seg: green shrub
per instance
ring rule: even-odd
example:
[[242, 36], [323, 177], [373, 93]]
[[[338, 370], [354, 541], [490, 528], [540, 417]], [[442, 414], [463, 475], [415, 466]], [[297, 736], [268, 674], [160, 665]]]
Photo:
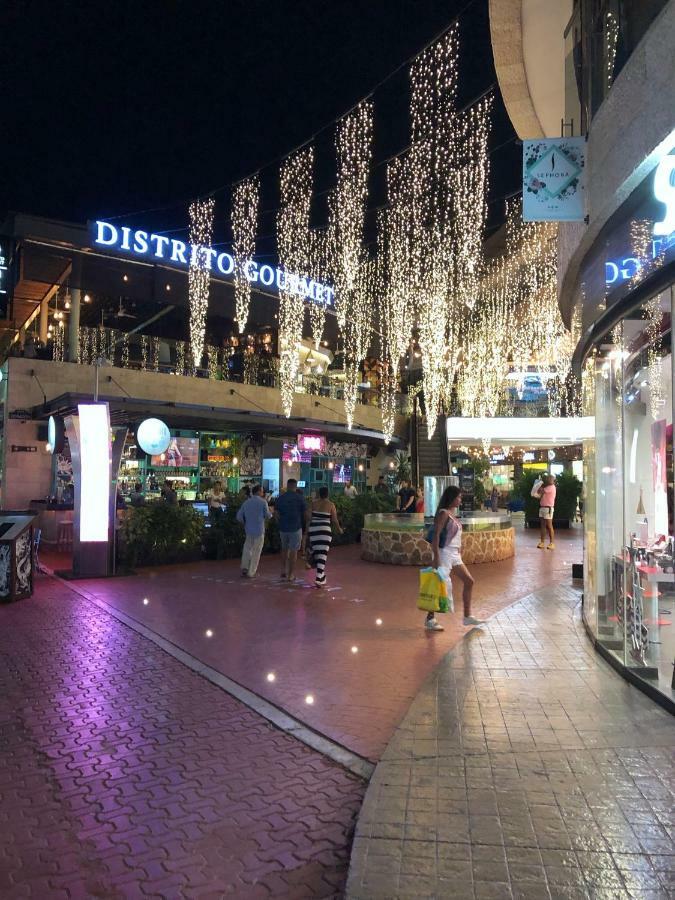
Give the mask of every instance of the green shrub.
[[395, 511], [395, 497], [392, 495], [369, 492], [357, 496], [353, 499], [349, 499], [342, 494], [331, 497], [335, 505], [340, 523], [344, 531], [344, 535], [334, 535], [334, 542], [338, 544], [347, 544], [359, 541], [364, 522], [364, 515], [372, 513], [386, 513]]
[[201, 558], [203, 517], [190, 506], [173, 506], [163, 502], [156, 502], [129, 509], [121, 522], [119, 534], [119, 553], [121, 562], [131, 567], [139, 565], [151, 565], [190, 561]]

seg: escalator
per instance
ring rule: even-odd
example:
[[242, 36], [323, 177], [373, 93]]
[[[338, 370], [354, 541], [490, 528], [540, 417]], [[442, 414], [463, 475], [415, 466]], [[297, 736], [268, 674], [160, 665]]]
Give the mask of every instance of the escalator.
[[425, 475], [450, 475], [450, 470], [446, 431], [446, 416], [440, 414], [434, 434], [430, 440], [428, 436], [428, 427], [425, 419], [419, 415], [416, 404], [410, 423], [411, 429], [411, 450], [413, 479], [417, 485], [423, 485]]

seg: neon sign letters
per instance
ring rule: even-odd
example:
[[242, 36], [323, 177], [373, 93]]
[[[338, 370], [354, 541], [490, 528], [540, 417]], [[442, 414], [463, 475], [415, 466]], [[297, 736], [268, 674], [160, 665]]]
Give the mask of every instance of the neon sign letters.
[[[93, 242], [96, 246], [142, 258], [155, 260], [163, 264], [187, 268], [198, 257], [204, 261], [206, 268], [216, 275], [231, 276], [234, 271], [234, 259], [230, 253], [189, 244], [184, 241], [139, 229], [116, 225], [98, 219], [94, 224]], [[260, 265], [254, 260], [249, 260], [245, 267], [245, 275], [249, 282], [290, 291], [314, 302], [330, 306], [334, 305], [334, 291], [330, 286], [267, 264]]]
[[607, 287], [631, 280], [637, 276], [645, 264], [649, 265], [675, 246], [675, 155], [669, 155], [662, 158], [654, 173], [653, 190], [654, 199], [665, 206], [665, 211], [661, 219], [654, 222], [652, 229], [653, 236], [647, 257], [641, 259], [635, 256], [627, 256], [621, 259], [609, 260], [605, 262], [605, 279]]
[[302, 452], [313, 452], [321, 454], [325, 453], [326, 445], [326, 440], [324, 436], [315, 434], [302, 433], [298, 435], [297, 443], [298, 449]]
[[675, 155], [664, 156], [660, 162], [655, 173], [653, 191], [655, 199], [664, 204], [666, 209], [663, 219], [654, 224], [653, 232], [654, 236], [671, 236], [675, 229]]

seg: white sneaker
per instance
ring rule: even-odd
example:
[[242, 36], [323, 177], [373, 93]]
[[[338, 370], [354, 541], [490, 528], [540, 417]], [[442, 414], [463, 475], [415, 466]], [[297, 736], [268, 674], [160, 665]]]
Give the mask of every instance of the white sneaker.
[[425, 629], [432, 631], [444, 631], [444, 627], [435, 619], [425, 620]]
[[481, 620], [473, 616], [465, 616], [463, 619], [463, 624], [466, 626], [478, 626], [486, 624], [485, 620]]

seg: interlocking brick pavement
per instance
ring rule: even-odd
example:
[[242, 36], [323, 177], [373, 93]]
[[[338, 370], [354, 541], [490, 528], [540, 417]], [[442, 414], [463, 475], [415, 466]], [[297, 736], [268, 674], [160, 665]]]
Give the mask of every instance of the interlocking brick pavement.
[[[237, 560], [140, 569], [136, 577], [78, 582], [78, 588], [119, 609], [208, 665], [360, 755], [376, 762], [429, 673], [467, 632], [461, 623], [461, 600], [456, 603], [457, 613], [442, 617], [446, 632], [432, 635], [421, 628], [425, 615], [417, 610], [418, 568], [389, 566], [361, 561], [359, 546], [332, 548], [328, 563], [328, 588], [320, 593], [310, 585], [313, 573], [298, 572], [306, 578], [305, 586], [293, 588], [279, 582], [279, 556], [263, 556], [257, 581], [241, 580]], [[558, 532], [555, 552], [536, 550], [537, 532], [518, 529], [514, 559], [470, 567], [476, 581], [474, 592], [474, 612], [488, 617], [533, 590], [571, 578], [571, 564], [582, 560], [580, 529]], [[314, 697], [314, 705], [304, 703], [307, 693]], [[275, 682], [265, 680], [269, 671], [275, 672]]]
[[205, 898], [231, 896], [244, 900], [277, 896], [304, 898], [340, 896], [343, 888], [353, 825], [366, 787], [362, 781], [286, 734], [57, 581], [39, 577], [35, 597], [0, 609], [0, 895], [4, 898]]

